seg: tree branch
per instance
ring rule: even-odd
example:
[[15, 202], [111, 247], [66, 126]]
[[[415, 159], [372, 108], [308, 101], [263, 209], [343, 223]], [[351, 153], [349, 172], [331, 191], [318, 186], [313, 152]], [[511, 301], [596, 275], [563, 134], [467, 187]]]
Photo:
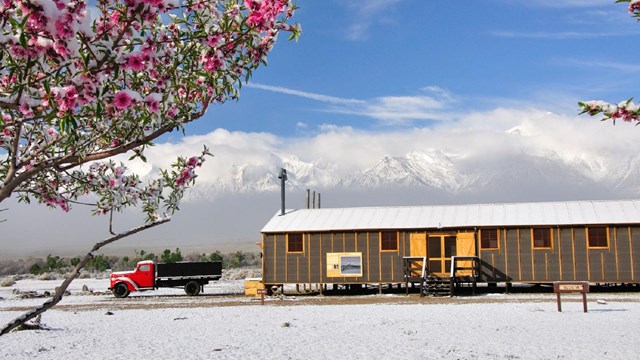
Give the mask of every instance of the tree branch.
[[70, 284], [79, 274], [79, 273], [94, 256], [94, 252], [107, 245], [121, 239], [156, 226], [170, 221], [170, 217], [166, 217], [154, 222], [135, 228], [129, 230], [123, 233], [115, 235], [101, 242], [96, 243], [93, 247], [76, 266], [63, 282], [56, 290], [52, 298], [41, 305], [27, 312], [4, 326], [0, 331], [0, 336], [7, 334], [14, 329], [48, 310], [57, 304], [62, 298], [64, 293]]

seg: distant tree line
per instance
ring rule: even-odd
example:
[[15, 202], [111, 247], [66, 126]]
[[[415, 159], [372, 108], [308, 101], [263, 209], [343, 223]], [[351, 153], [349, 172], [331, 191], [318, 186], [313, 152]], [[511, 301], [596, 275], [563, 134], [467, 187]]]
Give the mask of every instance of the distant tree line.
[[[173, 263], [183, 261], [192, 261], [205, 262], [222, 261], [224, 268], [257, 267], [261, 266], [261, 260], [258, 254], [254, 253], [239, 251], [223, 254], [218, 249], [210, 253], [183, 255], [178, 247], [174, 250], [166, 249], [159, 255], [143, 250], [135, 250], [133, 256], [109, 256], [102, 254], [95, 255], [91, 261], [85, 266], [86, 270], [93, 272], [103, 272], [109, 269], [115, 271], [133, 270], [138, 261], [153, 260], [158, 262]], [[63, 274], [69, 271], [80, 262], [80, 257], [66, 258], [49, 254], [44, 258], [36, 258], [0, 260], [0, 276], [5, 275], [28, 274], [39, 275], [47, 273], [56, 273]]]

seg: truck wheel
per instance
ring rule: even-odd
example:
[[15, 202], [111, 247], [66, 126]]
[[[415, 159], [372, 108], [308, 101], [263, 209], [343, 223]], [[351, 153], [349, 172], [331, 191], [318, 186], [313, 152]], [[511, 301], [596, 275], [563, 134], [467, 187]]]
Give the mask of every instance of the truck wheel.
[[125, 283], [117, 283], [112, 290], [113, 293], [116, 298], [125, 298], [129, 295], [130, 291]]
[[190, 281], [185, 285], [184, 289], [187, 295], [194, 296], [198, 295], [200, 292], [201, 287], [199, 283], [196, 281]]

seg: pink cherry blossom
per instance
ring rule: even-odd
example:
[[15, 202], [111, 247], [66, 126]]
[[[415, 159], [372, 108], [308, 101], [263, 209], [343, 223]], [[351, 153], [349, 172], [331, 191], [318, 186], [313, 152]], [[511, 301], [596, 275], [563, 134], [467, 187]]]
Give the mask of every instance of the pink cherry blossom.
[[143, 61], [143, 56], [141, 55], [129, 55], [127, 63], [127, 67], [135, 71], [140, 71], [145, 69], [145, 65]]
[[115, 94], [114, 98], [113, 103], [115, 107], [121, 110], [129, 108], [132, 104], [132, 100], [128, 93], [125, 91], [119, 91], [119, 92]]

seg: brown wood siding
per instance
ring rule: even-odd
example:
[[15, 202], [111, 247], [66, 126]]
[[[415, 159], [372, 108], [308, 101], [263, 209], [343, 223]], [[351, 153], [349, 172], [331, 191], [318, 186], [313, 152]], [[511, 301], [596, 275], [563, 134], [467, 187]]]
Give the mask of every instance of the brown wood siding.
[[602, 255], [608, 250], [592, 249], [589, 252], [588, 260], [589, 264], [590, 276], [589, 281], [596, 282], [600, 282], [604, 281], [603, 266], [603, 262]]
[[631, 227], [631, 250], [632, 266], [631, 264], [633, 270], [632, 275], [635, 282], [638, 282], [640, 279], [640, 228], [636, 227]]
[[587, 254], [586, 239], [585, 228], [582, 227], [578, 228], [574, 228], [573, 236], [575, 255], [576, 281], [589, 281], [589, 270], [588, 265]]
[[505, 257], [504, 255], [507, 248], [506, 241], [509, 231], [504, 229], [500, 233], [499, 241], [500, 241], [499, 251], [495, 253], [493, 261], [494, 263], [494, 280], [501, 282], [507, 281], [506, 273], [505, 272], [507, 267]]
[[309, 236], [309, 243], [308, 247], [307, 260], [309, 269], [308, 280], [309, 283], [322, 283], [321, 275], [322, 271], [321, 260], [322, 256], [321, 255], [320, 240], [321, 238], [320, 234], [313, 234]]
[[558, 250], [556, 250], [556, 245], [554, 245], [554, 250], [544, 250], [544, 257], [541, 268], [544, 273], [544, 279], [549, 282], [558, 280], [560, 276], [559, 263], [558, 254]]
[[533, 264], [534, 280], [536, 281], [545, 282], [549, 281], [547, 273], [548, 256], [551, 251], [545, 250], [536, 249], [532, 250], [534, 265]]
[[560, 280], [570, 281], [575, 280], [574, 272], [573, 259], [573, 250], [571, 233], [571, 229], [563, 228], [560, 231], [559, 242], [560, 260], [562, 264], [562, 272]]
[[617, 230], [617, 246], [618, 264], [619, 282], [629, 282], [633, 281], [632, 278], [631, 255], [631, 245], [629, 235], [628, 227], [619, 227]]
[[355, 252], [356, 250], [355, 233], [345, 233], [344, 237], [345, 247], [344, 245], [345, 252]]
[[306, 272], [307, 266], [306, 258], [301, 254], [288, 254], [286, 263], [287, 269], [287, 278], [285, 282], [290, 283], [300, 283], [306, 280], [306, 277], [303, 278], [303, 274], [307, 273]]
[[506, 232], [506, 248], [507, 256], [506, 254], [508, 264], [507, 269], [508, 270], [507, 277], [507, 281], [519, 281], [519, 267], [518, 244], [517, 231], [514, 229], [510, 229], [512, 230]]
[[379, 257], [380, 253], [379, 248], [379, 236], [378, 232], [367, 232], [369, 244], [369, 269], [370, 279], [367, 281], [374, 282], [380, 282], [380, 266]]
[[380, 282], [384, 283], [399, 282], [401, 279], [401, 269], [399, 273], [393, 273], [396, 269], [395, 265], [398, 261], [397, 253], [393, 252], [383, 252], [380, 257], [381, 267]]
[[615, 235], [616, 231], [614, 227], [610, 227], [609, 230], [610, 234], [609, 249], [603, 252], [602, 260], [603, 262], [603, 281], [608, 282], [618, 282], [618, 276], [616, 266], [616, 242]]
[[342, 232], [335, 232], [337, 233], [333, 233], [332, 242], [333, 240], [333, 252], [345, 252], [345, 234]]
[[263, 247], [262, 251], [263, 255], [263, 281], [266, 283], [275, 283], [274, 265], [275, 253], [274, 255], [273, 237], [276, 235], [264, 235], [263, 240]]
[[321, 245], [322, 257], [321, 261], [322, 267], [322, 277], [325, 283], [333, 283], [337, 278], [331, 277], [327, 277], [327, 264], [326, 253], [334, 252], [332, 247], [332, 243], [333, 233], [321, 233]]
[[357, 232], [357, 252], [362, 252], [362, 271], [363, 277], [359, 279], [363, 282], [367, 282], [370, 277], [369, 266], [368, 267], [369, 262], [367, 257], [368, 252], [367, 245], [367, 237], [365, 232]]
[[530, 229], [519, 229], [520, 259], [522, 281], [539, 281], [533, 277], [532, 251], [532, 247], [530, 235]]
[[480, 253], [481, 268], [480, 275], [480, 280], [485, 282], [494, 281], [494, 273], [493, 262], [496, 256], [499, 256], [499, 250], [481, 250]]

